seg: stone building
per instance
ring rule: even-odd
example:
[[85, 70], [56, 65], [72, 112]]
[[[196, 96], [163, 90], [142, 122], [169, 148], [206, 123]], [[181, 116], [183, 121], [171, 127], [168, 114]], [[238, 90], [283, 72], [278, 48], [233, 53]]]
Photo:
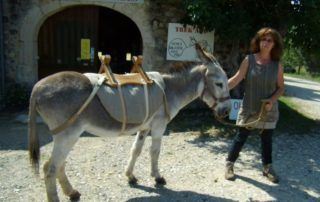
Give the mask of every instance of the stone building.
[[[111, 54], [114, 66], [110, 65], [114, 71], [123, 72], [131, 63], [124, 58], [128, 53], [134, 55], [143, 55], [144, 61], [143, 65], [146, 70], [158, 70], [165, 61], [166, 56], [167, 34], [168, 23], [178, 22], [183, 14], [179, 0], [172, 1], [156, 0], [16, 0], [4, 1], [0, 0], [0, 12], [2, 17], [0, 21], [0, 43], [4, 46], [0, 46], [1, 92], [2, 96], [10, 84], [14, 83], [30, 87], [40, 79], [50, 74], [63, 70], [74, 70], [82, 72], [96, 72], [99, 67], [99, 62], [96, 56], [98, 52]], [[80, 52], [83, 41], [83, 46], [89, 46], [89, 52], [85, 53]]]

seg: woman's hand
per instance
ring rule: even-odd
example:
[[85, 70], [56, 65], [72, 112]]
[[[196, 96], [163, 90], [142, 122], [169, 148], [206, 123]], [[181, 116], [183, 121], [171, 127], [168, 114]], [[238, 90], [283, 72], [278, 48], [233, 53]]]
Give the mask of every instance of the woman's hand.
[[271, 111], [272, 107], [273, 107], [273, 103], [271, 99], [266, 99], [268, 100], [264, 100], [265, 105], [264, 108], [267, 112]]

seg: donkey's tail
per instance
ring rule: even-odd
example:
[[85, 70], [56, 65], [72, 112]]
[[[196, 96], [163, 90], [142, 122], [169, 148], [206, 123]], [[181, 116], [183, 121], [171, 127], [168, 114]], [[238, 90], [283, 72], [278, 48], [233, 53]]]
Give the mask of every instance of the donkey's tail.
[[37, 114], [36, 107], [36, 103], [34, 89], [31, 94], [29, 106], [29, 114], [28, 133], [28, 145], [30, 162], [35, 173], [38, 174], [39, 174], [39, 169], [40, 151], [39, 138], [37, 133], [36, 126], [36, 118]]

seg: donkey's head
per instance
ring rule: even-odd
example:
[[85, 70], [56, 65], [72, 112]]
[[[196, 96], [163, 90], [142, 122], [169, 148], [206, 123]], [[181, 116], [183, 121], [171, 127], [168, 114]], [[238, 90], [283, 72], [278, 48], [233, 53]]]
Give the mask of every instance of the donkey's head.
[[195, 44], [196, 51], [198, 55], [206, 70], [204, 74], [204, 88], [200, 98], [214, 111], [216, 115], [220, 117], [226, 117], [229, 113], [231, 108], [231, 104], [229, 91], [228, 86], [228, 80], [226, 74], [216, 59], [213, 55], [205, 51], [199, 44]]

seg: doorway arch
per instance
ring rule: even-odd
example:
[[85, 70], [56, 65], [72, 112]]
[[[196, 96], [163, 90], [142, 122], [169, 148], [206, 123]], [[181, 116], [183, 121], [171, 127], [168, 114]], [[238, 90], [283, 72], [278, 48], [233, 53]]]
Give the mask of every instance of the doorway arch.
[[86, 5], [84, 6], [75, 6], [66, 8], [48, 17], [41, 26], [38, 35], [38, 80], [53, 73], [61, 71], [97, 72], [100, 65], [97, 55], [99, 51], [103, 54], [110, 54], [112, 59], [110, 64], [113, 72], [118, 73], [122, 73], [130, 71], [131, 65], [130, 55], [142, 55], [143, 45], [142, 37], [139, 29], [133, 20], [119, 12], [109, 8], [97, 6]]

